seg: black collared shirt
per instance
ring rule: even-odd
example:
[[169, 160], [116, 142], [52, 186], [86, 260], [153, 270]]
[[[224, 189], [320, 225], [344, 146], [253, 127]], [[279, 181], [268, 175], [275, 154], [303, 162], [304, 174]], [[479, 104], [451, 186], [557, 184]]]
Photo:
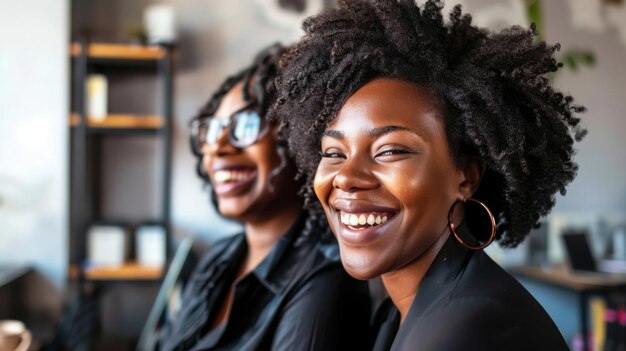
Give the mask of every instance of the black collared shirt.
[[403, 323], [400, 325], [400, 314], [388, 300], [377, 313], [377, 318], [381, 323], [374, 351], [412, 351], [455, 351], [548, 350], [552, 351], [569, 350], [558, 329], [542, 307], [517, 281], [494, 262], [482, 251], [472, 251], [463, 247], [451, 236], [446, 242], [422, 280], [415, 298]]
[[174, 321], [165, 328], [160, 340], [161, 350], [365, 350], [371, 347], [368, 327], [370, 308], [367, 284], [353, 279], [346, 274], [339, 260], [338, 249], [335, 242], [322, 243], [316, 233], [302, 237], [303, 219], [300, 219], [275, 245], [269, 254], [255, 269], [240, 280], [235, 286], [232, 308], [228, 318], [221, 326], [211, 330], [210, 326], [234, 281], [239, 267], [247, 252], [246, 234], [240, 234], [218, 241], [204, 257], [192, 275], [183, 294], [181, 309]]

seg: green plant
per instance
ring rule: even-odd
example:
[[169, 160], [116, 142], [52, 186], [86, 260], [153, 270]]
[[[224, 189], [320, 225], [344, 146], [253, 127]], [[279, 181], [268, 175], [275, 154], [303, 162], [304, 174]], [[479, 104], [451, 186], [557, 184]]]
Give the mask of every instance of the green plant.
[[[585, 66], [589, 67], [595, 65], [595, 56], [593, 52], [587, 49], [580, 49], [574, 48], [566, 51], [559, 55], [559, 61], [562, 62], [565, 67], [573, 71], [577, 71], [580, 67]], [[539, 0], [526, 0], [526, 10], [527, 16], [531, 23], [535, 23], [538, 35], [537, 40], [544, 40], [545, 36], [544, 27], [544, 19], [541, 5], [543, 1]], [[549, 78], [553, 79], [556, 74], [552, 74]]]

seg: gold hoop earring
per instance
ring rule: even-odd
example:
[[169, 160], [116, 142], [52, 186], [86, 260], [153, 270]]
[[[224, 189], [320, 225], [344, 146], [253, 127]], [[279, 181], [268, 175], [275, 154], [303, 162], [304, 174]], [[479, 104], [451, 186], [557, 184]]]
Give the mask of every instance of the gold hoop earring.
[[[496, 226], [495, 219], [492, 213], [486, 205], [478, 200], [471, 198], [467, 198], [462, 200], [457, 200], [452, 206], [449, 211], [448, 216], [448, 225], [453, 234], [458, 242], [463, 246], [469, 249], [474, 250], [480, 250], [485, 248], [491, 244], [494, 241], [496, 232]], [[482, 244], [475, 246], [471, 246], [464, 242], [455, 230], [455, 226], [453, 220], [454, 209], [459, 202], [467, 203], [467, 201], [473, 202], [478, 204], [482, 206], [486, 211], [489, 217], [492, 227], [490, 236], [488, 240]]]

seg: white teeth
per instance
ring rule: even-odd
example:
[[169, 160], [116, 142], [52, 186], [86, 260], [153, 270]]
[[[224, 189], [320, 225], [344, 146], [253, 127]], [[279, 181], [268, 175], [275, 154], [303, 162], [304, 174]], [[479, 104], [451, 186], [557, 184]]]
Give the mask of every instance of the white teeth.
[[346, 224], [350, 224], [350, 215], [349, 213], [345, 213], [342, 215], [343, 219], [342, 218], [341, 223]]
[[367, 225], [371, 226], [378, 225], [387, 221], [389, 217], [385, 216], [381, 217], [380, 215], [377, 216], [373, 214], [353, 214], [342, 212], [340, 214], [340, 220], [342, 224], [353, 226], [362, 225]]
[[231, 181], [244, 181], [250, 178], [254, 174], [248, 171], [226, 170], [220, 170], [215, 172], [213, 178], [216, 183], [225, 183]]
[[366, 224], [367, 220], [365, 216], [366, 215], [360, 215], [359, 220], [359, 224], [362, 225]]
[[349, 224], [354, 226], [358, 224], [359, 221], [357, 216], [353, 214], [351, 216], [350, 214], [350, 219]]
[[215, 182], [220, 183], [228, 181], [231, 177], [231, 172], [227, 171], [217, 171], [214, 176]]

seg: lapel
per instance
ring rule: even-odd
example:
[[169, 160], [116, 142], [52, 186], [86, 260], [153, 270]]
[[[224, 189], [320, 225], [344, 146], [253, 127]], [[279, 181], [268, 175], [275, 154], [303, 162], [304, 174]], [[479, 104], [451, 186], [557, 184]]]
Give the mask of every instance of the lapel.
[[[391, 349], [395, 351], [402, 343], [402, 341], [407, 339], [414, 326], [430, 308], [439, 304], [442, 299], [446, 299], [450, 297], [452, 292], [459, 282], [459, 278], [473, 255], [474, 251], [468, 249], [459, 244], [451, 234], [427, 271], [418, 288], [416, 296], [412, 303], [406, 318], [398, 330]], [[467, 225], [463, 224], [458, 227], [458, 231], [468, 233]]]

